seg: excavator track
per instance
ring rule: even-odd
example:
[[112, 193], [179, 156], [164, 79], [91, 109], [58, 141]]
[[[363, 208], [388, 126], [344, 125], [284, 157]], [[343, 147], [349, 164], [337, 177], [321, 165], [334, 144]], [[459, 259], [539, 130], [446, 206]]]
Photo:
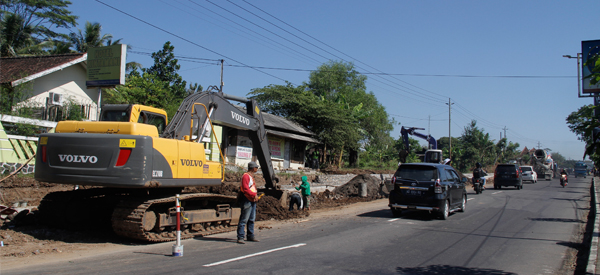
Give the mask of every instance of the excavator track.
[[[162, 228], [158, 228], [154, 225], [160, 212], [165, 214], [166, 210], [176, 205], [176, 196], [171, 197], [150, 199], [141, 197], [131, 197], [121, 201], [114, 209], [112, 219], [112, 227], [114, 232], [121, 236], [151, 242], [159, 242], [172, 241], [176, 240], [176, 229], [173, 225]], [[237, 228], [228, 220], [217, 220], [213, 221], [207, 220], [191, 224], [186, 224], [182, 219], [181, 224], [181, 239], [183, 239], [232, 231]], [[203, 193], [193, 193], [180, 195], [180, 201], [183, 205], [187, 205], [196, 210], [196, 206], [204, 204], [209, 201], [233, 205], [237, 198], [233, 196]], [[182, 214], [187, 208], [183, 207]]]

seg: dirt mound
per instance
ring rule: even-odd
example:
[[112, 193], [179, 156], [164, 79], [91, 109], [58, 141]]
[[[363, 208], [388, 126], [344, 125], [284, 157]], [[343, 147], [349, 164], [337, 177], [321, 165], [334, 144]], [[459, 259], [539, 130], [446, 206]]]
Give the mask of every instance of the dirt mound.
[[361, 185], [366, 184], [367, 190], [367, 197], [374, 198], [381, 196], [380, 192], [381, 188], [381, 180], [372, 176], [368, 174], [363, 174], [355, 177], [347, 183], [341, 186], [335, 188], [333, 191], [334, 194], [344, 197], [349, 197], [360, 196]]
[[277, 220], [283, 220], [304, 217], [309, 216], [308, 212], [301, 211], [297, 210], [290, 211], [282, 206], [279, 200], [271, 196], [264, 196], [258, 201], [257, 206], [257, 215], [256, 220], [258, 221], [274, 219]]

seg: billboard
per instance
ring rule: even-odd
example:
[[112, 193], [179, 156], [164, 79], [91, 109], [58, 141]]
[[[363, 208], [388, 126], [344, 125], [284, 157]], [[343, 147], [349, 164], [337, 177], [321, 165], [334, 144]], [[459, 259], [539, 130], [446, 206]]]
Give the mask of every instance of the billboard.
[[124, 44], [103, 47], [89, 48], [87, 58], [87, 78], [86, 85], [88, 88], [93, 87], [101, 87], [121, 85], [125, 84], [125, 75], [126, 53], [127, 46]]
[[[591, 78], [587, 77], [591, 75], [596, 63], [596, 61], [600, 52], [600, 40], [594, 40], [590, 41], [582, 41], [582, 83], [583, 81], [582, 93], [600, 93], [600, 85], [591, 85], [590, 82]], [[590, 61], [588, 65], [588, 61]]]

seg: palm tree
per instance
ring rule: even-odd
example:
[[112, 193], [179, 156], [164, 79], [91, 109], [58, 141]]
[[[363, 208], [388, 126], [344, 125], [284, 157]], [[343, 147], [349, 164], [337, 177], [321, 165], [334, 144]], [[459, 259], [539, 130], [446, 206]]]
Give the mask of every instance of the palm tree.
[[83, 33], [80, 28], [77, 33], [70, 33], [70, 39], [76, 52], [87, 52], [88, 48], [93, 47], [100, 47], [102, 46], [119, 44], [121, 38], [113, 42], [112, 40], [113, 36], [110, 34], [101, 35], [101, 25], [98, 23], [91, 23], [87, 20]]
[[31, 46], [36, 44], [36, 42], [32, 35], [34, 31], [34, 27], [25, 24], [25, 20], [18, 14], [9, 14], [4, 17], [0, 23], [0, 56], [17, 56], [19, 52]]

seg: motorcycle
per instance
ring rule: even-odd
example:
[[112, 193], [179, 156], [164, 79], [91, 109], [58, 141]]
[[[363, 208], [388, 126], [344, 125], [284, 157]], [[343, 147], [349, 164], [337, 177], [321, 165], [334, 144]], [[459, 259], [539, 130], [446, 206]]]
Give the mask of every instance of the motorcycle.
[[560, 183], [560, 184], [563, 188], [566, 187], [566, 186], [568, 183], [567, 175], [565, 174], [561, 174]]
[[481, 178], [474, 178], [472, 179], [473, 185], [473, 187], [476, 194], [478, 194], [482, 193], [483, 189], [482, 187], [483, 181], [482, 182]]

